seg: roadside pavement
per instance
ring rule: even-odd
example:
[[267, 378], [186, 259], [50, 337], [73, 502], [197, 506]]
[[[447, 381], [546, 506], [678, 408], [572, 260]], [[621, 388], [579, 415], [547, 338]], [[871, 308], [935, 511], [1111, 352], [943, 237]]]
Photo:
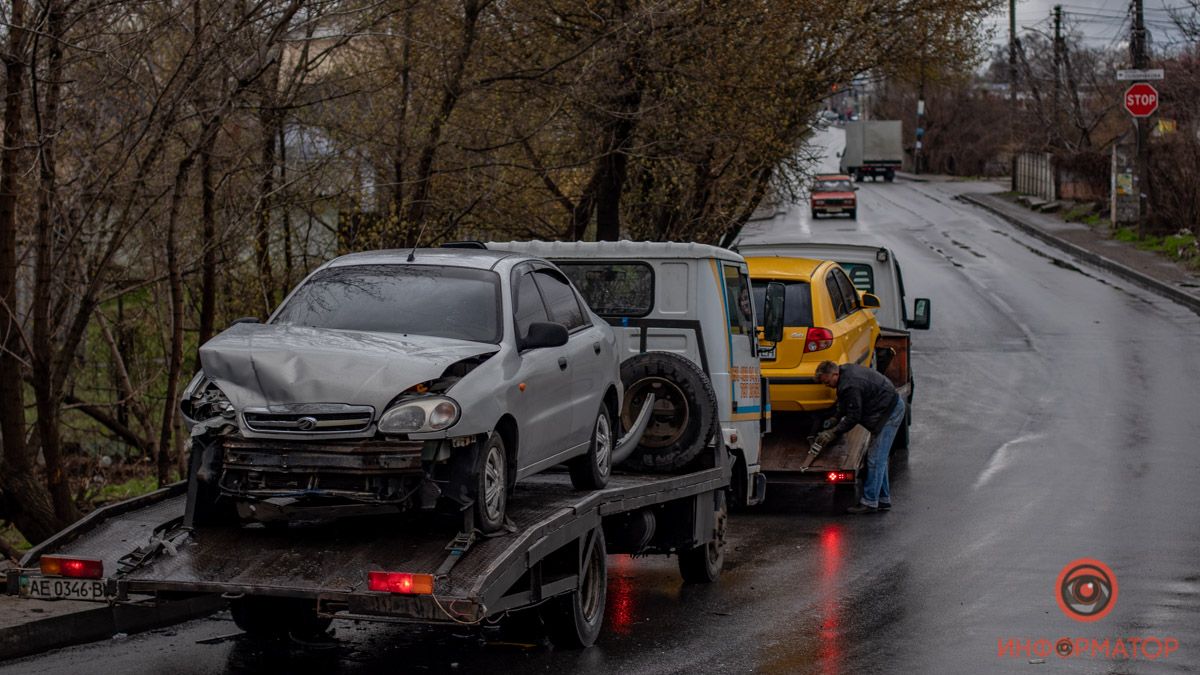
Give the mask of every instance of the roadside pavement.
[[1103, 229], [1095, 229], [1084, 224], [1067, 222], [1055, 215], [1037, 212], [1024, 207], [1002, 193], [971, 192], [958, 195], [958, 199], [984, 209], [1000, 217], [1028, 234], [1072, 255], [1083, 261], [1106, 270], [1124, 279], [1182, 304], [1200, 314], [1200, 276], [1190, 271], [1181, 264], [1156, 253], [1139, 249], [1131, 243], [1109, 238]]

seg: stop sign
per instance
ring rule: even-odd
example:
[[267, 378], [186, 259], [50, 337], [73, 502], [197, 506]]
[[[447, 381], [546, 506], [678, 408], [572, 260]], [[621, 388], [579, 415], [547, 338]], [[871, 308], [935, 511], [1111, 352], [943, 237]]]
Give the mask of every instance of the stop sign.
[[1158, 109], [1159, 97], [1157, 90], [1148, 83], [1135, 83], [1126, 90], [1124, 97], [1124, 107], [1132, 116], [1141, 118], [1150, 116]]

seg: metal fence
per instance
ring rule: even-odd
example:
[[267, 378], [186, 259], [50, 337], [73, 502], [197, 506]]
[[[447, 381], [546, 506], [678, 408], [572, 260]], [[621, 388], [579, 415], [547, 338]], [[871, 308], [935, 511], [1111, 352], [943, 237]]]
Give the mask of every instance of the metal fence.
[[1035, 196], [1051, 201], [1058, 199], [1054, 162], [1053, 157], [1050, 153], [1019, 153], [1016, 158], [1014, 181], [1015, 189], [1018, 193]]

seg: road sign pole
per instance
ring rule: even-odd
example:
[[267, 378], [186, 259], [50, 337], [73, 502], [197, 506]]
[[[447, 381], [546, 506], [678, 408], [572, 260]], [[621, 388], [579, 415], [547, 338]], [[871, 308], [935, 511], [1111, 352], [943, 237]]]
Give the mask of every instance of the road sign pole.
[[[1136, 141], [1137, 182], [1136, 187], [1138, 199], [1138, 232], [1143, 236], [1147, 233], [1149, 213], [1149, 186], [1148, 124], [1143, 124], [1143, 120], [1149, 121], [1152, 111], [1144, 117], [1134, 115]], [[1133, 69], [1145, 69], [1148, 64], [1146, 49], [1146, 32], [1144, 22], [1143, 0], [1134, 0], [1134, 15], [1131, 30], [1130, 50]], [[1155, 92], [1154, 108], [1157, 108], [1157, 92]]]

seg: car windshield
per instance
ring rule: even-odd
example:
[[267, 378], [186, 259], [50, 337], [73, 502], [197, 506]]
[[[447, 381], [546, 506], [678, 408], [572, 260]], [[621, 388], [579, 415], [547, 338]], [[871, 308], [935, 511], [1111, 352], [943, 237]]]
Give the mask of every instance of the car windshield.
[[[784, 325], [790, 327], [812, 327], [812, 319], [811, 294], [809, 283], [797, 281], [781, 281], [785, 287]], [[761, 327], [763, 323], [762, 309], [765, 305], [765, 298], [766, 288], [770, 280], [752, 280], [752, 286], [757, 325]]]
[[846, 192], [852, 190], [850, 182], [846, 180], [824, 180], [815, 182], [813, 188], [813, 192]]
[[329, 268], [318, 272], [305, 282], [277, 313], [272, 323], [323, 328], [431, 336], [497, 344], [501, 338], [499, 277], [494, 272], [460, 267], [425, 265], [357, 265]]

